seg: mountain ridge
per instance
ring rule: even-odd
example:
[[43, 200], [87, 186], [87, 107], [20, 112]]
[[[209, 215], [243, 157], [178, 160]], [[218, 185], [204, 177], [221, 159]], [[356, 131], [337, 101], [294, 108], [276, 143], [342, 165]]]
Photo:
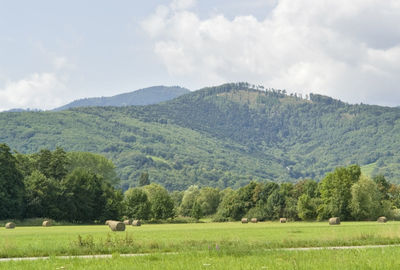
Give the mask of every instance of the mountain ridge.
[[57, 108], [53, 109], [53, 111], [59, 111], [77, 107], [106, 106], [123, 106], [142, 105], [146, 105], [155, 104], [173, 99], [181, 95], [185, 94], [190, 93], [190, 90], [182, 87], [176, 86], [172, 86], [168, 87], [164, 86], [153, 86], [151, 87], [144, 88], [129, 92], [123, 93], [108, 97], [98, 97], [86, 98], [75, 100], [69, 103]]
[[287, 94], [280, 90], [258, 90], [245, 83], [238, 83], [206, 88], [186, 94], [169, 101], [154, 105], [115, 107], [81, 107], [59, 112], [40, 112], [0, 113], [1, 141], [8, 144], [15, 150], [26, 153], [32, 153], [46, 147], [52, 149], [59, 145], [69, 151], [88, 151], [102, 154], [112, 159], [125, 188], [136, 185], [140, 172], [149, 171], [151, 181], [162, 183], [170, 190], [184, 189], [193, 184], [202, 186], [227, 187], [239, 187], [253, 180], [267, 180], [281, 182], [312, 178], [318, 180], [336, 167], [357, 163], [370, 175], [383, 174], [393, 182], [400, 181], [400, 126], [400, 109], [373, 105], [350, 104], [317, 94], [311, 94], [309, 99]]

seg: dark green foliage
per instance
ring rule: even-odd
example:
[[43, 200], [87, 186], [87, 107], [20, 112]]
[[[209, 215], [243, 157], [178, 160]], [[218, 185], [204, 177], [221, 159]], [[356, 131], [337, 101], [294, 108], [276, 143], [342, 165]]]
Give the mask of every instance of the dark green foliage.
[[[1, 176], [8, 178], [7, 184], [11, 184], [12, 186], [3, 185], [0, 180], [0, 198], [2, 202], [1, 206], [5, 206], [8, 213], [1, 213], [4, 217], [21, 218], [48, 218], [73, 222], [92, 222], [96, 220], [115, 219], [119, 218], [121, 214], [122, 193], [114, 188], [110, 183], [117, 184], [113, 163], [101, 156], [89, 153], [66, 153], [63, 149], [58, 147], [53, 152], [45, 148], [36, 153], [28, 155], [17, 153], [13, 156], [9, 151], [9, 147], [3, 144], [1, 147], [3, 159], [0, 163], [4, 172]], [[16, 179], [10, 178], [12, 176]]]
[[57, 147], [55, 151], [51, 154], [51, 160], [49, 164], [50, 174], [49, 176], [54, 179], [59, 180], [63, 179], [67, 174], [68, 172], [67, 167], [69, 163], [69, 160], [67, 159], [67, 155], [63, 148]]
[[67, 175], [67, 176], [62, 182], [62, 196], [64, 200], [62, 206], [65, 213], [61, 219], [71, 221], [82, 221], [86, 222], [95, 220], [100, 216], [106, 204], [106, 198], [103, 196], [102, 181], [97, 175], [83, 169], [79, 168]]
[[369, 178], [365, 176], [361, 176], [359, 180], [351, 188], [351, 199], [349, 207], [350, 207], [352, 216], [355, 220], [376, 220], [382, 213], [388, 211], [382, 211], [381, 199], [381, 194], [376, 183]]
[[124, 201], [123, 201], [125, 209], [123, 214], [130, 218], [142, 220], [148, 220], [151, 215], [151, 205], [148, 199], [146, 192], [139, 188], [130, 188], [125, 192], [124, 197]]
[[317, 206], [313, 198], [312, 198], [307, 194], [306, 193], [301, 195], [298, 199], [297, 204], [297, 212], [300, 219], [307, 221], [311, 220], [315, 220], [317, 217]]
[[350, 203], [352, 196], [351, 191], [351, 187], [358, 181], [361, 174], [360, 167], [357, 165], [352, 165], [346, 168], [340, 167], [335, 169], [334, 172], [328, 174], [322, 181], [319, 189], [321, 193], [321, 198], [324, 204], [323, 209], [324, 210], [319, 212], [320, 218], [334, 217], [332, 216], [338, 217], [342, 220], [346, 220], [351, 219], [350, 208]]
[[203, 215], [202, 210], [200, 205], [196, 200], [193, 205], [191, 213], [191, 217], [196, 218], [194, 219], [199, 220]]
[[390, 184], [383, 175], [378, 175], [374, 177], [373, 176], [373, 180], [377, 185], [377, 187], [379, 191], [381, 194], [382, 199], [387, 200], [389, 196], [388, 195], [389, 190], [390, 188]]
[[25, 216], [29, 218], [40, 217], [45, 217], [55, 219], [60, 219], [63, 215], [61, 210], [63, 202], [61, 196], [61, 187], [60, 182], [52, 178], [47, 178], [44, 174], [37, 170], [34, 170], [31, 175], [27, 176], [25, 179], [25, 189], [26, 211]]
[[147, 172], [143, 172], [143, 174], [142, 172], [139, 178], [139, 185], [140, 187], [145, 186], [150, 184], [149, 175]]
[[174, 215], [174, 203], [170, 196], [165, 188], [157, 184], [153, 183], [144, 187], [149, 199], [151, 206], [151, 210], [152, 218], [156, 220], [172, 218]]
[[16, 161], [15, 157], [11, 154], [10, 149], [6, 144], [0, 144], [0, 219], [15, 218], [21, 218], [23, 213], [24, 203], [23, 204], [24, 189], [23, 176], [17, 168]]
[[232, 190], [226, 194], [225, 195], [220, 203], [217, 215], [218, 216], [217, 221], [221, 220], [226, 219], [240, 220], [245, 214], [246, 213], [246, 209], [244, 203], [240, 198], [237, 192]]
[[68, 166], [68, 171], [72, 171], [78, 168], [83, 168], [89, 171], [102, 177], [104, 181], [114, 186], [118, 186], [120, 181], [116, 174], [115, 169], [115, 165], [108, 159], [102, 155], [86, 152], [67, 152], [68, 161], [67, 168]]
[[211, 215], [216, 213], [219, 204], [221, 199], [220, 191], [217, 189], [210, 187], [205, 187], [200, 190], [200, 194], [197, 198], [197, 203], [200, 205], [202, 214], [208, 216], [206, 215]]

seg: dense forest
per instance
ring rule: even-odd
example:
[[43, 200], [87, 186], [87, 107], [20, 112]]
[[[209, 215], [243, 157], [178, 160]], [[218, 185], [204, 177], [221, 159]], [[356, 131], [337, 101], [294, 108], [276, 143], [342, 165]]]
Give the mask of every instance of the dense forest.
[[391, 182], [400, 183], [400, 109], [360, 104], [352, 105], [324, 96], [313, 94], [303, 97], [284, 91], [253, 86], [246, 83], [237, 83], [202, 89], [156, 105], [116, 107], [84, 107], [58, 112], [14, 112], [0, 113], [0, 141], [8, 144], [12, 149], [22, 153], [34, 153], [44, 148], [52, 150], [61, 147], [68, 151], [82, 151], [102, 154], [114, 162], [117, 168], [117, 175], [121, 180], [120, 184], [123, 190], [139, 185], [139, 175], [148, 171], [152, 183], [160, 183], [169, 190], [186, 190], [190, 185], [207, 186], [221, 189], [242, 187], [252, 181], [295, 182], [310, 178], [319, 181], [329, 172], [340, 166], [360, 164], [363, 174], [372, 177], [382, 174]]
[[117, 188], [119, 180], [116, 175], [114, 164], [103, 156], [85, 152], [66, 152], [61, 148], [51, 151], [47, 149], [31, 154], [12, 153], [7, 144], [0, 144], [0, 219], [49, 218], [59, 221], [67, 221], [77, 223], [103, 222], [108, 219], [137, 219], [153, 222], [166, 220], [177, 221], [196, 221], [205, 216], [217, 221], [239, 220], [244, 217], [253, 218], [260, 220], [275, 220], [283, 217], [293, 220], [323, 220], [333, 216], [346, 220], [373, 220], [380, 216], [396, 219], [400, 219], [400, 186], [389, 183], [382, 174], [371, 178], [362, 174], [358, 165], [337, 168], [328, 174], [319, 182], [309, 179], [294, 183], [276, 183], [268, 181], [254, 181], [236, 190], [229, 188], [221, 190], [217, 188], [193, 185], [183, 191], [168, 192], [163, 186], [151, 182], [148, 173], [142, 173], [138, 180], [138, 187], [130, 188], [124, 192]]

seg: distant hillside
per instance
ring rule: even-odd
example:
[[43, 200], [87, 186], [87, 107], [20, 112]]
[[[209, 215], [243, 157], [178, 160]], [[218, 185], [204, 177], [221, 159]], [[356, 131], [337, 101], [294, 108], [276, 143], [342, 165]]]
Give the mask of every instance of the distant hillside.
[[69, 151], [89, 151], [103, 154], [114, 161], [125, 188], [136, 184], [141, 172], [148, 171], [152, 181], [164, 184], [169, 190], [186, 188], [192, 184], [213, 186], [222, 188], [242, 186], [252, 180], [291, 181], [307, 178], [320, 179], [328, 172], [339, 166], [344, 166], [355, 163], [361, 165], [364, 172], [370, 175], [383, 174], [391, 181], [400, 183], [400, 109], [360, 104], [352, 105], [324, 96], [312, 94], [306, 100], [279, 90], [258, 90], [245, 83], [240, 83], [202, 89], [156, 105], [116, 107], [83, 107], [61, 112], [17, 112], [0, 113], [0, 141], [9, 144], [11, 148], [24, 153], [36, 152], [42, 148], [54, 149], [58, 145]]
[[176, 86], [171, 87], [159, 86], [152, 87], [141, 89], [131, 92], [117, 95], [110, 97], [100, 97], [88, 98], [76, 100], [70, 103], [53, 110], [58, 111], [78, 107], [108, 106], [118, 106], [145, 105], [155, 104], [173, 99], [182, 95], [191, 92], [187, 89]]

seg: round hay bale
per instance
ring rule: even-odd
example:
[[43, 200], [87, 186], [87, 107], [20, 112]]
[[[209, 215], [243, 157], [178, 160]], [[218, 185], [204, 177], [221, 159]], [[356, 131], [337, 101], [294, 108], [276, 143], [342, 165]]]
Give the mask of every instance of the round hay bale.
[[141, 221], [139, 220], [133, 220], [132, 225], [133, 226], [141, 226]]
[[8, 229], [14, 229], [16, 226], [14, 222], [9, 222], [5, 224], [5, 228]]
[[280, 220], [280, 223], [286, 223], [287, 222], [287, 218], [280, 218], [279, 222]]
[[43, 220], [42, 226], [44, 227], [48, 227], [52, 226], [52, 222], [49, 220], [45, 220], [44, 222]]
[[132, 223], [133, 222], [129, 219], [127, 219], [122, 222], [126, 225], [131, 225]]
[[338, 217], [333, 217], [329, 219], [329, 225], [340, 225], [340, 218]]
[[386, 223], [387, 222], [387, 218], [384, 216], [382, 216], [378, 218], [377, 221], [377, 222], [382, 223]]
[[110, 221], [108, 225], [109, 225], [110, 229], [113, 231], [125, 231], [125, 224], [123, 222], [117, 221]]
[[248, 223], [248, 218], [242, 218], [241, 221], [242, 224]]
[[253, 223], [257, 223], [258, 222], [257, 218], [252, 218], [251, 221]]
[[114, 220], [106, 220], [105, 225], [109, 225], [109, 221], [110, 222]]

